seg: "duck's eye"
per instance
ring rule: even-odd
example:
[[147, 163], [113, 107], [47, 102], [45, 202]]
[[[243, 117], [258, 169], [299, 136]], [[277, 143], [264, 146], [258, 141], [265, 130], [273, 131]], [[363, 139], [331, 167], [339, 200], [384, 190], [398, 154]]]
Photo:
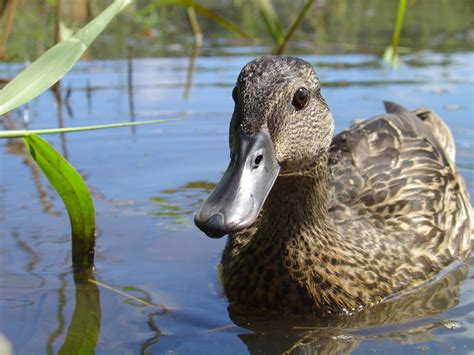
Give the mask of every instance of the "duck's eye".
[[262, 154], [258, 154], [260, 155], [257, 155], [254, 161], [255, 166], [258, 166], [263, 159], [263, 155]]
[[307, 89], [305, 88], [299, 88], [295, 93], [293, 97], [292, 104], [296, 109], [296, 110], [300, 110], [305, 107], [309, 99], [309, 95]]
[[232, 92], [232, 97], [235, 103], [236, 103], [238, 98], [237, 87], [234, 87], [233, 91]]

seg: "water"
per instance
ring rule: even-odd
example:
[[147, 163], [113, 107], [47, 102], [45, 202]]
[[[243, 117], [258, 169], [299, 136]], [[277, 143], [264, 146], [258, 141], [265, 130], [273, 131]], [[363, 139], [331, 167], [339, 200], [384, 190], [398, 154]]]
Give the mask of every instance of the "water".
[[[62, 93], [70, 96], [62, 108], [64, 126], [73, 126], [175, 117], [182, 120], [158, 125], [51, 136], [46, 137], [82, 174], [92, 192], [97, 214], [97, 242], [95, 279], [101, 284], [76, 287], [71, 270], [69, 230], [68, 220], [60, 199], [34, 165], [29, 162], [21, 145], [14, 141], [1, 141], [0, 167], [1, 237], [0, 262], [0, 330], [12, 344], [15, 354], [42, 353], [74, 348], [73, 341], [81, 338], [81, 316], [92, 314], [100, 319], [100, 332], [95, 351], [100, 354], [171, 353], [239, 354], [244, 353], [371, 353], [466, 353], [474, 351], [474, 263], [472, 259], [444, 275], [438, 282], [397, 299], [353, 315], [310, 319], [240, 318], [230, 314], [215, 271], [226, 239], [212, 240], [200, 233], [191, 221], [193, 213], [220, 177], [228, 162], [228, 124], [233, 107], [231, 92], [240, 68], [253, 57], [199, 57], [189, 86], [188, 58], [138, 59], [133, 61], [134, 102], [130, 105], [127, 87], [127, 63], [119, 60], [80, 62], [62, 82]], [[338, 132], [353, 120], [382, 113], [382, 101], [389, 99], [410, 108], [426, 105], [439, 113], [453, 130], [457, 146], [457, 163], [473, 197], [474, 193], [474, 100], [473, 53], [465, 52], [446, 54], [424, 52], [405, 57], [401, 70], [393, 71], [375, 56], [360, 54], [304, 56], [314, 65], [323, 84], [323, 93], [334, 115]], [[58, 108], [51, 91], [28, 104], [28, 112], [19, 109], [9, 117], [21, 129], [26, 114], [30, 129], [58, 126]], [[12, 76], [21, 69], [21, 65], [0, 65], [0, 77]], [[171, 310], [164, 313], [163, 304]]]

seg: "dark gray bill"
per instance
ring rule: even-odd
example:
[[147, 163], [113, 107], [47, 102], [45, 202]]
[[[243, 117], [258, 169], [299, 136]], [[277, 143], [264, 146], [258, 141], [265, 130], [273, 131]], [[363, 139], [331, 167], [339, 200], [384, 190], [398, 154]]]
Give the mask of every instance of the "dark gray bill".
[[195, 224], [210, 237], [219, 238], [229, 233], [243, 229], [252, 225], [256, 220], [266, 198], [278, 175], [280, 168], [275, 156], [270, 135], [267, 129], [263, 128], [260, 132], [253, 135], [249, 135], [239, 132], [232, 157], [229, 165], [221, 180], [205, 202], [195, 217]]

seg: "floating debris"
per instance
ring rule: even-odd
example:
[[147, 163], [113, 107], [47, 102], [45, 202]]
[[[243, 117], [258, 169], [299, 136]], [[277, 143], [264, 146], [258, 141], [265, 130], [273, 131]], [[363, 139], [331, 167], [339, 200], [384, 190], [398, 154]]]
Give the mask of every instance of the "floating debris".
[[354, 340], [354, 336], [347, 334], [341, 334], [339, 335], [330, 337], [333, 339], [337, 341], [348, 342]]
[[451, 111], [460, 110], [464, 108], [462, 105], [454, 104], [448, 104], [444, 106], [444, 109]]
[[459, 321], [449, 320], [445, 320], [441, 322], [444, 328], [452, 330], [460, 329], [462, 327], [462, 323]]
[[423, 346], [420, 346], [416, 347], [417, 350], [422, 351], [428, 351], [429, 349], [429, 347], [427, 346], [421, 345]]

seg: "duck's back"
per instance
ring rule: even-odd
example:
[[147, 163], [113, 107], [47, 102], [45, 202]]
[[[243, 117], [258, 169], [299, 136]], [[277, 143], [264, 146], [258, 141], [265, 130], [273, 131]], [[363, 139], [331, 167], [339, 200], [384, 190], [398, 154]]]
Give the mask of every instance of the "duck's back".
[[351, 238], [358, 238], [369, 250], [375, 242], [383, 249], [385, 243], [400, 243], [400, 251], [410, 251], [411, 255], [418, 254], [421, 262], [435, 263], [441, 268], [456, 258], [466, 256], [471, 249], [472, 231], [472, 210], [464, 182], [457, 172], [454, 161], [455, 153], [452, 135], [442, 120], [429, 110], [408, 111], [399, 105], [386, 103], [387, 113], [355, 125], [335, 137], [331, 147], [329, 163], [331, 171], [330, 183], [332, 200], [330, 210], [331, 216], [340, 230]]

